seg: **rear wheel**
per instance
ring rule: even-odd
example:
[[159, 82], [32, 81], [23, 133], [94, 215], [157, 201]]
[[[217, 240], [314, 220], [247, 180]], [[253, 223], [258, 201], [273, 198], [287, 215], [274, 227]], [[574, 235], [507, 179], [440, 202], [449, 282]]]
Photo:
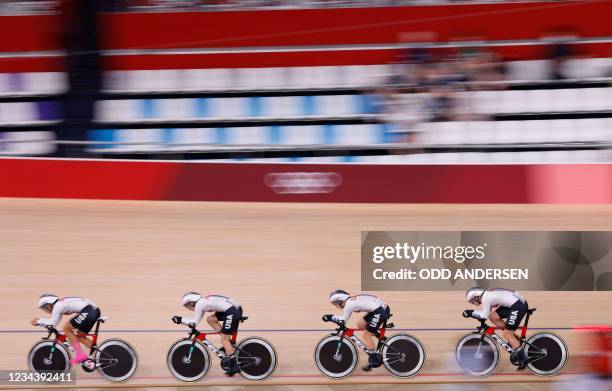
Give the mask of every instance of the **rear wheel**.
[[70, 371], [71, 366], [69, 362], [70, 358], [68, 351], [62, 344], [47, 340], [48, 341], [40, 341], [33, 346], [28, 356], [28, 367], [32, 370], [41, 373], [52, 371], [60, 371], [64, 373]]
[[421, 370], [425, 362], [425, 350], [421, 342], [414, 336], [407, 334], [396, 334], [386, 340], [381, 352], [382, 352], [385, 368], [393, 375], [399, 377], [408, 377], [413, 376]]
[[326, 376], [334, 379], [338, 379], [346, 377], [353, 373], [357, 367], [358, 363], [358, 353], [354, 344], [348, 339], [330, 335], [324, 338], [317, 344], [314, 355], [315, 362], [319, 370]]
[[198, 341], [194, 341], [190, 339], [181, 339], [171, 346], [167, 358], [167, 364], [170, 371], [177, 379], [188, 382], [198, 381], [207, 374], [210, 368], [210, 356], [206, 348]]
[[563, 339], [555, 334], [547, 332], [532, 334], [527, 340], [528, 343], [525, 348], [526, 357], [541, 356], [541, 358], [536, 359], [527, 365], [534, 374], [542, 376], [550, 376], [559, 373], [566, 364], [568, 359], [568, 350]]
[[466, 373], [477, 376], [485, 376], [489, 374], [495, 369], [499, 362], [499, 352], [495, 343], [491, 338], [485, 335], [475, 334], [469, 334], [460, 339], [456, 348], [456, 359], [458, 364]]
[[251, 380], [263, 380], [271, 376], [275, 370], [277, 365], [277, 354], [272, 344], [263, 338], [255, 337], [251, 337], [243, 340], [237, 345], [237, 357], [240, 370], [240, 375]]
[[97, 366], [98, 372], [105, 378], [111, 381], [120, 382], [125, 381], [132, 377], [136, 371], [138, 365], [138, 361], [136, 353], [133, 347], [128, 343], [119, 339], [109, 339], [100, 344], [94, 354], [94, 360]]

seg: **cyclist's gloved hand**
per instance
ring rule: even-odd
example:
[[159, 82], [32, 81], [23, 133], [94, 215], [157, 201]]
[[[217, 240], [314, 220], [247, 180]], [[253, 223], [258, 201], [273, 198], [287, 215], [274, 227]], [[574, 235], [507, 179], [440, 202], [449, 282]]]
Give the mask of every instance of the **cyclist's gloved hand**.
[[332, 321], [333, 315], [331, 314], [326, 314], [322, 316], [322, 320], [325, 322], [329, 322]]
[[181, 324], [182, 320], [182, 317], [178, 316], [174, 316], [173, 315], [172, 320], [175, 324]]
[[463, 314], [462, 314], [464, 318], [468, 318], [473, 317], [473, 313], [474, 311], [475, 310], [470, 309], [463, 311]]

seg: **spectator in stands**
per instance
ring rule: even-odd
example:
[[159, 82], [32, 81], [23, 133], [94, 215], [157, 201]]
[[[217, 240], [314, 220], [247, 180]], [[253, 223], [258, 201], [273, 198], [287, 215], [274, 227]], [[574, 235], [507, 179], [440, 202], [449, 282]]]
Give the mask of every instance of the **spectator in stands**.
[[550, 48], [550, 52], [549, 54], [551, 67], [550, 70], [550, 79], [555, 80], [562, 80], [567, 78], [564, 69], [564, 64], [567, 60], [572, 58], [574, 54], [572, 50], [571, 46], [564, 42], [560, 42], [555, 44]]

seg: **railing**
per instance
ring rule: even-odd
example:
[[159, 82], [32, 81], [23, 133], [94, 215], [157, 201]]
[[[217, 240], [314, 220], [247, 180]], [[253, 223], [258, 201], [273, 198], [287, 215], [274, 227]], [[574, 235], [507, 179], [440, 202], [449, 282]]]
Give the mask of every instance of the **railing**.
[[[320, 8], [370, 7], [422, 6], [469, 3], [498, 3], [503, 2], [498, 0], [462, 0], [458, 1], [450, 0], [242, 0], [238, 1], [216, 0], [105, 0], [101, 6], [101, 10], [108, 12], [155, 12], [178, 11], [221, 11], [271, 9], [297, 9]], [[0, 15], [16, 15], [49, 14], [58, 12], [60, 0], [14, 0], [0, 2]], [[505, 0], [506, 3], [515, 2], [540, 2], [544, 1], [559, 2], [565, 0]]]

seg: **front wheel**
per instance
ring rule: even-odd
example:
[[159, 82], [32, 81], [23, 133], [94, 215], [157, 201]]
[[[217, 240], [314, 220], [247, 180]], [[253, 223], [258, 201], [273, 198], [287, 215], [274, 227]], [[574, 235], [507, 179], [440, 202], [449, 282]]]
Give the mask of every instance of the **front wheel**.
[[322, 339], [317, 345], [314, 354], [315, 363], [320, 371], [327, 377], [335, 379], [340, 379], [348, 376], [354, 372], [358, 364], [358, 353], [354, 344], [348, 339], [330, 335]]
[[568, 349], [563, 339], [555, 334], [548, 332], [532, 334], [527, 340], [525, 351], [527, 357], [542, 356], [527, 364], [528, 367], [534, 374], [542, 376], [550, 376], [559, 373], [566, 364], [568, 359]]
[[271, 376], [275, 370], [277, 365], [277, 354], [272, 344], [268, 341], [262, 338], [256, 337], [250, 337], [241, 341], [237, 346], [237, 357], [240, 370], [240, 375], [245, 378], [251, 380], [263, 380]]
[[28, 365], [29, 369], [40, 373], [51, 371], [61, 371], [62, 373], [66, 373], [70, 371], [71, 365], [69, 362], [70, 358], [68, 351], [61, 343], [54, 343], [54, 341], [48, 340], [44, 340], [36, 343], [32, 348], [28, 356]]
[[108, 380], [116, 382], [122, 382], [127, 380], [135, 374], [138, 364], [138, 359], [134, 348], [128, 343], [119, 339], [109, 339], [100, 344], [95, 351], [94, 356], [94, 360], [98, 371], [102, 376]]
[[414, 336], [407, 334], [396, 334], [386, 340], [381, 351], [385, 368], [393, 375], [399, 377], [409, 377], [413, 376], [421, 370], [425, 362], [425, 350], [421, 342]]
[[460, 367], [467, 373], [476, 376], [485, 376], [489, 374], [495, 369], [499, 362], [499, 351], [494, 341], [488, 335], [473, 334], [469, 334], [460, 339], [456, 347], [456, 360]]
[[210, 368], [210, 356], [206, 348], [200, 342], [185, 338], [180, 340], [173, 344], [169, 350], [167, 357], [167, 364], [170, 371], [177, 379], [187, 382], [191, 382], [199, 380], [207, 374]]

